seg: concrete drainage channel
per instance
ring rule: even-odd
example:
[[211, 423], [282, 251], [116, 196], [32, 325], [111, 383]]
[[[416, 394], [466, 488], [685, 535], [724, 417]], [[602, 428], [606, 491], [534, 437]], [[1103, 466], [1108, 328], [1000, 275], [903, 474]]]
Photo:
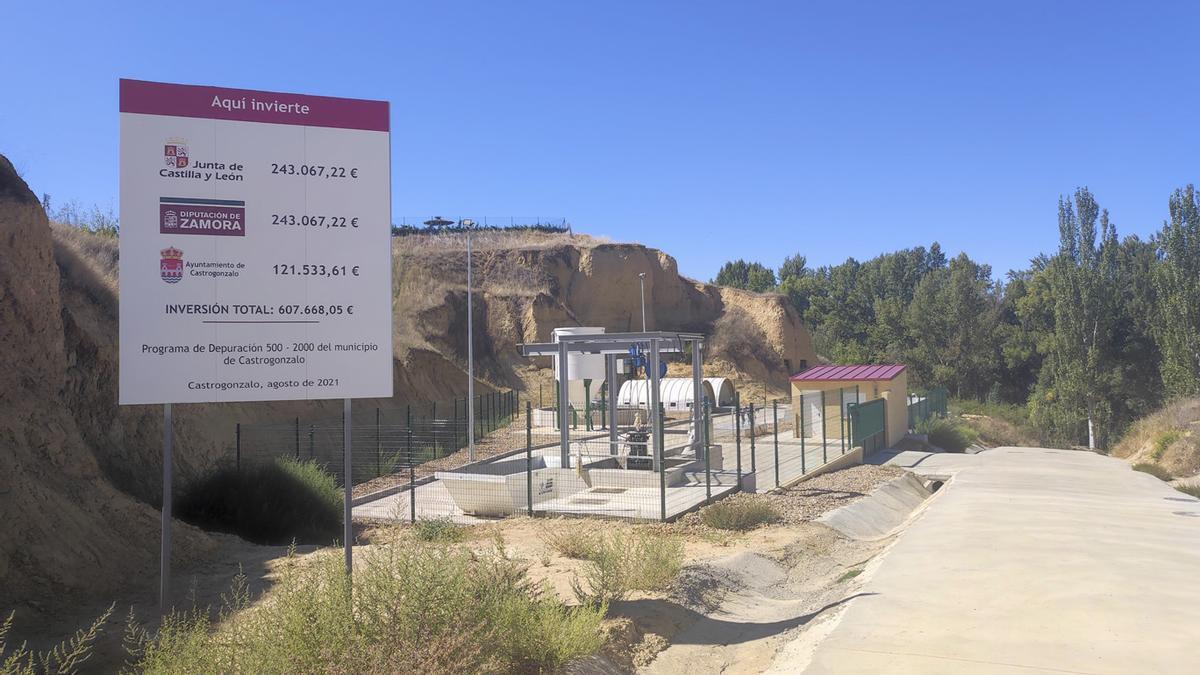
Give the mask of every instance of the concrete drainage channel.
[[909, 472], [883, 484], [862, 499], [824, 514], [816, 520], [852, 539], [863, 541], [874, 541], [888, 536], [907, 521], [912, 514], [935, 492], [941, 488], [949, 477], [921, 477]]
[[860, 596], [860, 590], [881, 563], [897, 532], [917, 513], [947, 478], [924, 478], [907, 472], [884, 483], [856, 501], [829, 512], [814, 521], [789, 527], [785, 536], [758, 543], [751, 548], [704, 560], [685, 568], [669, 602], [638, 605], [648, 626], [671, 626], [674, 632], [664, 636], [670, 646], [637, 671], [646, 675], [667, 675], [684, 672], [700, 675], [735, 672], [799, 673], [811, 658], [812, 650], [839, 619], [847, 603]]

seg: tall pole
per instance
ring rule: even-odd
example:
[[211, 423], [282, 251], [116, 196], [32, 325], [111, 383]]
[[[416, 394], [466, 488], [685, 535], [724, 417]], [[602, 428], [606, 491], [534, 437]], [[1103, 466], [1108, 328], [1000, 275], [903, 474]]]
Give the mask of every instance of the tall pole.
[[618, 430], [617, 407], [617, 397], [618, 393], [616, 355], [612, 354], [605, 354], [606, 376], [609, 397], [607, 401], [609, 422], [608, 426], [610, 449], [610, 454], [614, 455], [618, 454]]
[[645, 300], [644, 286], [645, 272], [638, 274], [639, 278], [641, 301], [642, 332], [646, 332], [646, 323]]
[[[652, 422], [651, 429], [654, 440], [653, 451], [653, 471], [664, 472], [664, 451], [662, 433], [662, 420], [660, 414], [660, 396], [659, 363], [660, 358], [659, 343], [657, 339], [651, 339], [651, 348], [649, 366], [650, 371], [647, 383], [649, 390], [649, 412]], [[663, 517], [665, 521], [665, 511]]]
[[565, 336], [561, 336], [559, 344], [558, 373], [559, 386], [557, 387], [558, 413], [558, 419], [560, 438], [560, 468], [570, 468], [570, 457], [569, 438], [570, 428], [568, 379], [568, 346]]
[[697, 458], [701, 447], [707, 447], [705, 435], [703, 412], [703, 401], [705, 400], [702, 375], [702, 343], [697, 340], [691, 343], [692, 351], [693, 399], [692, 420], [694, 432], [694, 439], [697, 444], [693, 449]]
[[467, 223], [467, 295], [468, 305], [467, 312], [468, 346], [468, 383], [467, 412], [468, 418], [467, 425], [469, 438], [468, 449], [468, 461], [475, 462], [475, 439], [474, 434], [475, 404], [473, 365], [473, 309], [472, 274], [472, 245], [470, 223]]
[[172, 465], [173, 461], [172, 404], [168, 403], [164, 405], [163, 434], [163, 460], [161, 526], [160, 577], [160, 612], [166, 614], [169, 602], [169, 592], [172, 510]]

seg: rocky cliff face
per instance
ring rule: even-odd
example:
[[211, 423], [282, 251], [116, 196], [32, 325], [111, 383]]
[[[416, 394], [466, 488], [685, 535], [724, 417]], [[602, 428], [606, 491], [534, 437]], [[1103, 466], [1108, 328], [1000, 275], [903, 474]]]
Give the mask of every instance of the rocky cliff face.
[[[600, 243], [586, 237], [528, 238], [524, 241], [485, 240], [476, 257], [476, 315], [484, 329], [477, 337], [476, 354], [482, 356], [483, 372], [508, 385], [514, 377], [530, 382], [548, 375], [517, 355], [520, 342], [547, 341], [556, 326], [600, 325], [610, 332], [641, 330], [639, 273], [645, 273], [647, 329], [702, 332], [710, 335], [705, 369], [775, 393], [785, 393], [788, 376], [800, 368], [802, 362], [816, 363], [810, 336], [793, 307], [780, 295], [751, 293], [697, 282], [680, 276], [675, 260], [667, 254], [640, 245]], [[397, 335], [411, 336], [407, 344], [397, 343], [397, 354], [417, 343], [428, 344], [454, 364], [466, 360], [465, 325], [461, 325], [465, 300], [465, 246], [462, 241], [442, 236], [436, 242], [427, 237], [405, 237], [393, 242], [398, 291], [396, 309]]]

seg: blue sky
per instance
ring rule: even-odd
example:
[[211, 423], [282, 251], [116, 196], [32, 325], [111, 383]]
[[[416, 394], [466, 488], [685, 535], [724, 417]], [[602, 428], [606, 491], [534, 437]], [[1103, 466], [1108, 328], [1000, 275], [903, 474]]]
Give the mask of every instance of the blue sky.
[[1056, 245], [1056, 199], [1083, 184], [1091, 188], [1123, 234], [1148, 235], [1165, 219], [1168, 194], [1200, 176], [1196, 31], [1200, 10], [1195, 4], [1082, 2], [926, 3], [678, 2], [293, 2], [47, 2], [6, 4], [0, 30], [6, 63], [0, 74], [0, 146], [38, 193], [117, 209], [117, 81], [119, 77], [390, 100], [393, 120], [393, 215], [562, 215], [584, 232], [660, 247], [676, 257], [684, 274], [708, 280], [726, 259], [741, 257], [775, 265], [795, 251], [822, 265], [938, 240], [948, 252], [965, 251], [1003, 272]]

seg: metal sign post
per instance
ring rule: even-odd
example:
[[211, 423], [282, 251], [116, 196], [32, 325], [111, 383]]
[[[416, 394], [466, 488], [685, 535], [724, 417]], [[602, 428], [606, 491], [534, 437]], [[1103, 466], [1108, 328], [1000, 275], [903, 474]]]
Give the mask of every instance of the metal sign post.
[[352, 446], [351, 442], [352, 434], [352, 413], [351, 398], [346, 398], [343, 402], [343, 433], [344, 455], [343, 467], [344, 475], [344, 529], [343, 527], [345, 566], [347, 576], [351, 576], [353, 559], [352, 548], [353, 543], [352, 534]]
[[168, 611], [169, 601], [170, 559], [171, 544], [173, 452], [172, 404], [166, 403], [163, 408], [163, 458], [161, 527], [160, 574], [160, 584], [159, 603], [160, 611], [164, 614]]

